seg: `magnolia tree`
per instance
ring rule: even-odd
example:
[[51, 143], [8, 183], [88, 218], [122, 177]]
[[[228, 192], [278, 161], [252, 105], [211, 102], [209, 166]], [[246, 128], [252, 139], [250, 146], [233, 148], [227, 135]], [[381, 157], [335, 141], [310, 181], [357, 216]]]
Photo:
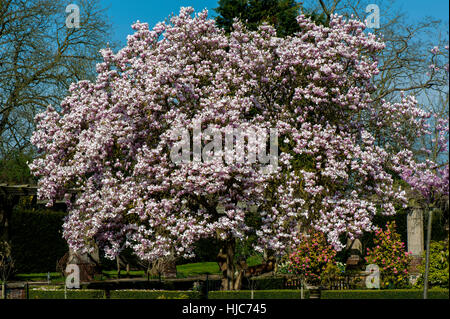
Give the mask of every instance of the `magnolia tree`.
[[[343, 247], [339, 237], [346, 236], [353, 238], [373, 229], [371, 221], [377, 209], [388, 215], [395, 214], [395, 203], [406, 203], [405, 192], [397, 186], [393, 174], [409, 166], [409, 157], [378, 146], [370, 128], [376, 126], [377, 132], [406, 122], [422, 135], [427, 115], [416, 106], [414, 98], [406, 97], [397, 104], [385, 103], [381, 109], [373, 110], [370, 95], [373, 89], [373, 76], [378, 73], [376, 55], [385, 47], [374, 35], [364, 33], [364, 23], [334, 15], [328, 27], [318, 26], [302, 15], [296, 18], [302, 31], [286, 38], [278, 38], [274, 29], [266, 24], [251, 33], [237, 20], [227, 36], [204, 11], [194, 15], [192, 8], [183, 8], [168, 23], [158, 23], [151, 31], [146, 23], [133, 24], [135, 33], [128, 37], [127, 46], [114, 54], [109, 48], [102, 51], [104, 61], [97, 66], [98, 76], [96, 82], [81, 81], [71, 86], [69, 96], [62, 102], [60, 111], [50, 107], [36, 118], [37, 126], [32, 141], [42, 155], [29, 166], [39, 178], [38, 198], [52, 201], [74, 188], [80, 190], [74, 199], [67, 198], [69, 213], [64, 224], [64, 236], [71, 248], [77, 251], [88, 251], [97, 243], [108, 258], [114, 258], [123, 248], [130, 248], [141, 259], [151, 261], [168, 255], [193, 256], [193, 243], [202, 238], [217, 238], [222, 244], [221, 253], [226, 256], [226, 289], [236, 289], [237, 268], [234, 256], [236, 242], [255, 235], [254, 249], [279, 254], [298, 244], [303, 231], [310, 226], [327, 234], [327, 241], [339, 250]], [[235, 133], [227, 142], [237, 146], [232, 149], [222, 146], [231, 130], [258, 131], [243, 138], [247, 143], [244, 158]], [[401, 129], [390, 137], [403, 144]], [[266, 156], [269, 141], [271, 146], [276, 145], [276, 152]]]
[[[448, 140], [449, 134], [448, 111], [448, 85], [445, 91], [441, 93], [447, 98], [441, 100], [441, 112], [432, 114], [432, 124], [427, 136], [425, 134], [425, 140], [432, 146], [423, 149], [425, 156], [425, 160], [417, 164], [412, 158], [411, 151], [403, 151], [400, 157], [404, 159], [408, 158], [405, 164], [401, 165], [400, 172], [401, 178], [410, 186], [412, 191], [415, 195], [417, 201], [428, 213], [425, 268], [424, 281], [424, 298], [428, 298], [428, 284], [430, 248], [432, 225], [432, 214], [434, 209], [444, 206], [446, 200], [448, 208], [449, 185]], [[447, 58], [443, 67], [435, 64], [439, 59], [436, 58], [440, 51], [438, 47], [431, 48], [431, 52], [433, 55], [430, 67], [432, 73], [441, 72], [448, 83], [449, 75], [448, 52], [449, 48], [447, 44], [445, 48], [447, 52]]]
[[[408, 183], [421, 204], [427, 206], [433, 206], [445, 196], [448, 201], [449, 189], [449, 176], [448, 153], [449, 136], [448, 107], [448, 84], [441, 94], [447, 97], [440, 100], [441, 106], [439, 112], [430, 112], [428, 116], [430, 119], [423, 126], [426, 133], [422, 135], [424, 141], [420, 145], [426, 145], [421, 149], [423, 161], [419, 162], [414, 161], [410, 150], [406, 149], [399, 153], [399, 158], [405, 160], [400, 170], [402, 179]], [[445, 48], [446, 55], [442, 54], [439, 48], [435, 47], [430, 50], [432, 54], [429, 76], [439, 73], [441, 78], [448, 83], [449, 76], [448, 52], [449, 48], [448, 44]], [[438, 55], [444, 55], [444, 61], [438, 59]]]

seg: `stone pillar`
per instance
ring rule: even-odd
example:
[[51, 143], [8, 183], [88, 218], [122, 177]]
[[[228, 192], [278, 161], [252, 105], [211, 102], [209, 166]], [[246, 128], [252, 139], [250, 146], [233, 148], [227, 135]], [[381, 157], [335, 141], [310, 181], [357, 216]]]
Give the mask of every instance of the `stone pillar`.
[[412, 253], [412, 259], [411, 263], [410, 272], [413, 274], [418, 272], [417, 267], [421, 262], [424, 249], [424, 239], [423, 216], [423, 211], [418, 207], [412, 207], [407, 216], [407, 245], [408, 251]]

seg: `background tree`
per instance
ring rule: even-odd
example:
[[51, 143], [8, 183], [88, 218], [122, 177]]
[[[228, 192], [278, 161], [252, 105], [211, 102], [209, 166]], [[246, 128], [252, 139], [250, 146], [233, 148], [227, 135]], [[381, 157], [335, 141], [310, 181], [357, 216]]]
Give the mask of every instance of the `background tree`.
[[0, 183], [19, 184], [35, 184], [36, 182], [35, 178], [31, 174], [27, 163], [31, 162], [33, 159], [33, 151], [17, 150], [11, 150], [4, 156], [0, 160]]
[[291, 35], [301, 30], [296, 20], [297, 16], [301, 11], [318, 23], [325, 23], [324, 16], [315, 14], [312, 12], [305, 12], [299, 3], [294, 0], [218, 0], [219, 7], [214, 10], [219, 14], [216, 18], [216, 22], [219, 27], [223, 28], [229, 33], [232, 29], [233, 20], [238, 19], [244, 23], [248, 29], [254, 31], [264, 22], [275, 27], [278, 36], [286, 36]]
[[[0, 176], [7, 178], [9, 182], [27, 181], [29, 174], [21, 169], [27, 159], [33, 155], [29, 140], [31, 134], [34, 129], [34, 116], [50, 104], [59, 105], [62, 98], [66, 93], [70, 83], [83, 79], [92, 79], [95, 73], [95, 65], [99, 60], [99, 49], [106, 46], [109, 27], [105, 16], [97, 0], [83, 0], [78, 2], [80, 10], [80, 28], [70, 28], [66, 27], [66, 6], [73, 1], [33, 0], [0, 0], [0, 161], [2, 162]], [[8, 170], [18, 168], [13, 174]], [[23, 164], [9, 165], [13, 163], [23, 162]]]

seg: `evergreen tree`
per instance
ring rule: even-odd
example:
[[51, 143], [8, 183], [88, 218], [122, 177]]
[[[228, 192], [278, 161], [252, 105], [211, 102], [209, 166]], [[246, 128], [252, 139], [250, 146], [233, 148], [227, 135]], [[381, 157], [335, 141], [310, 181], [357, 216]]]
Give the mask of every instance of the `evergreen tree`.
[[[216, 23], [219, 27], [224, 28], [227, 33], [231, 31], [234, 18], [238, 18], [251, 30], [256, 30], [258, 26], [264, 22], [268, 23], [276, 28], [278, 36], [285, 37], [301, 30], [295, 18], [300, 13], [301, 5], [294, 0], [219, 0], [219, 7], [214, 9], [219, 15], [216, 19]], [[313, 13], [309, 13], [305, 12], [305, 15], [312, 18], [313, 22], [324, 24], [326, 20], [324, 16]]]

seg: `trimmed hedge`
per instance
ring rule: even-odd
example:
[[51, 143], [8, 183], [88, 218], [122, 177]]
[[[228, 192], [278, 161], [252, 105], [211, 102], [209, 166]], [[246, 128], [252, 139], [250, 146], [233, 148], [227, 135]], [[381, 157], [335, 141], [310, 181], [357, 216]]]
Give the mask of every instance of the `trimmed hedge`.
[[15, 271], [18, 273], [45, 273], [55, 271], [57, 262], [68, 250], [67, 244], [62, 237], [62, 226], [65, 213], [49, 210], [40, 210], [36, 211], [30, 210], [20, 210], [18, 209], [13, 211], [11, 218], [11, 238], [12, 254], [15, 264]]
[[109, 294], [109, 299], [200, 299], [200, 293], [196, 291], [180, 291], [146, 290], [112, 290]]
[[170, 290], [185, 291], [192, 290], [195, 283], [199, 281], [198, 279], [183, 279], [165, 280], [161, 281], [152, 279], [148, 281], [136, 280], [108, 282], [92, 282], [86, 284], [86, 288], [90, 289], [109, 290], [111, 291], [116, 290]]
[[[321, 291], [321, 299], [423, 299], [423, 290], [415, 289], [394, 289], [392, 290], [327, 290]], [[431, 289], [428, 293], [428, 299], [449, 299], [449, 289]]]
[[[395, 290], [325, 290], [321, 291], [321, 299], [423, 299], [423, 291], [416, 289], [397, 289]], [[196, 291], [175, 291], [153, 290], [110, 290], [109, 295], [109, 299], [201, 299], [201, 294]], [[253, 299], [301, 299], [301, 290], [253, 290]], [[101, 299], [108, 298], [105, 294], [105, 290], [92, 290], [83, 289], [79, 290], [67, 290], [67, 299]], [[210, 291], [208, 294], [208, 299], [251, 299], [251, 291], [247, 290], [240, 290], [238, 291]], [[64, 299], [64, 289], [43, 290], [42, 289], [29, 289], [29, 299]], [[449, 299], [449, 290], [445, 289], [430, 289], [428, 299]], [[310, 294], [308, 290], [304, 290], [304, 299], [309, 299]]]
[[[253, 290], [253, 299], [301, 299], [301, 290]], [[247, 290], [240, 290], [238, 291], [212, 291], [208, 293], [208, 299], [251, 299], [251, 291]], [[309, 291], [304, 289], [304, 299], [309, 299]]]
[[[29, 299], [65, 299], [65, 293], [63, 289], [52, 290], [34, 289], [29, 289]], [[102, 290], [67, 290], [67, 299], [105, 299], [105, 292]]]
[[253, 277], [255, 278], [251, 278], [248, 282], [247, 280], [243, 280], [243, 288], [251, 289], [253, 287], [254, 290], [280, 290], [284, 288], [287, 279], [284, 277]]

